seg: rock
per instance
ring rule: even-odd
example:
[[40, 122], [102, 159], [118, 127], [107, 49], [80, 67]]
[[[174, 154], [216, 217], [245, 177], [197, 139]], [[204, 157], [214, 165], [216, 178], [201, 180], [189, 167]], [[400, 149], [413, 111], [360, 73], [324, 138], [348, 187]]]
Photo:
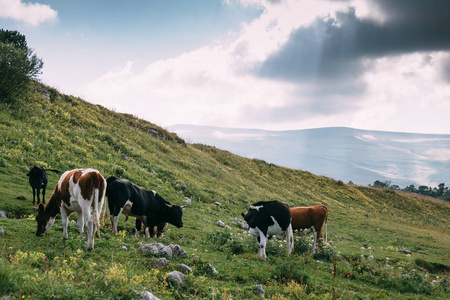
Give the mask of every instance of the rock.
[[265, 292], [262, 285], [255, 285], [255, 289], [257, 294], [258, 295], [262, 297], [266, 296], [265, 295]]
[[121, 157], [123, 160], [127, 160], [130, 158], [126, 155], [122, 154]]
[[189, 198], [187, 196], [185, 200], [182, 200], [189, 205], [191, 205], [192, 200]]
[[141, 298], [145, 300], [161, 300], [155, 296], [150, 292], [146, 291], [143, 291], [141, 294]]
[[407, 250], [405, 247], [401, 247], [399, 250], [399, 252], [401, 252], [407, 254], [411, 254], [411, 251]]
[[168, 266], [170, 262], [170, 261], [165, 258], [160, 258], [155, 261], [155, 266], [158, 268], [163, 268]]
[[183, 286], [185, 283], [186, 277], [187, 276], [182, 273], [178, 271], [173, 271], [169, 273], [168, 272], [167, 282], [170, 283], [180, 286]]
[[3, 219], [7, 219], [7, 216], [5, 212], [4, 211], [0, 211], [0, 218]]
[[158, 135], [158, 131], [154, 129], [148, 129], [148, 133], [156, 136]]
[[172, 249], [172, 253], [174, 257], [175, 256], [187, 257], [187, 252], [178, 245], [172, 245], [172, 244], [168, 246]]
[[214, 202], [215, 205], [220, 206], [221, 206], [221, 203], [219, 202]]
[[172, 258], [172, 252], [171, 248], [160, 243], [155, 243], [145, 244], [139, 243], [139, 249], [144, 253], [149, 252], [154, 255], [158, 256], [162, 256], [170, 258]]
[[225, 223], [223, 221], [219, 220], [217, 223], [218, 226], [221, 227], [225, 227]]
[[241, 229], [248, 230], [249, 228], [248, 224], [244, 221], [236, 221], [236, 223]]
[[208, 265], [208, 266], [211, 270], [213, 274], [219, 274], [219, 273], [211, 263], [206, 264]]
[[139, 250], [143, 252], [143, 253], [147, 253], [148, 252], [156, 256], [162, 256], [168, 258], [172, 258], [172, 256], [182, 256], [184, 257], [188, 255], [187, 252], [178, 245], [172, 245], [166, 246], [161, 243], [155, 243], [143, 244], [140, 242], [138, 243], [139, 247]]
[[186, 273], [192, 273], [192, 269], [188, 266], [182, 263], [178, 266]]
[[0, 235], [4, 235], [5, 233], [4, 229], [2, 228], [4, 227], [0, 227]]

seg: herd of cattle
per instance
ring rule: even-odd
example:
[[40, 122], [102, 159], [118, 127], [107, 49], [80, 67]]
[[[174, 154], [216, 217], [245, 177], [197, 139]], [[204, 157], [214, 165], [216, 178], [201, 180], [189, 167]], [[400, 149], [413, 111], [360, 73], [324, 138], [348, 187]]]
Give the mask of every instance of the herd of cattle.
[[[99, 239], [100, 216], [106, 196], [112, 227], [112, 232], [117, 234], [117, 226], [120, 215], [136, 217], [136, 236], [139, 236], [140, 229], [144, 224], [144, 232], [147, 237], [161, 237], [166, 227], [169, 223], [179, 228], [183, 227], [182, 216], [184, 207], [171, 204], [156, 192], [139, 187], [128, 180], [117, 178], [113, 176], [106, 179], [95, 169], [76, 169], [64, 172], [60, 178], [51, 196], [45, 205], [40, 202], [39, 194], [41, 188], [44, 200], [47, 181], [46, 171], [60, 172], [56, 170], [45, 170], [41, 167], [33, 166], [28, 174], [29, 182], [33, 189], [33, 206], [35, 202], [35, 191], [36, 189], [38, 202], [36, 219], [37, 223], [36, 236], [43, 236], [51, 229], [57, 215], [61, 213], [63, 228], [63, 238], [68, 239], [68, 218], [75, 211], [78, 215], [77, 226], [82, 234], [84, 230], [84, 223], [86, 222], [88, 240], [87, 251], [94, 249], [94, 236], [97, 232]], [[249, 231], [258, 241], [259, 254], [264, 260], [266, 257], [265, 248], [267, 240], [271, 235], [277, 235], [286, 234], [288, 255], [292, 252], [294, 245], [293, 234], [294, 230], [307, 229], [313, 232], [314, 238], [314, 245], [313, 252], [316, 252], [318, 242], [322, 235], [322, 227], [324, 231], [323, 237], [325, 244], [327, 239], [327, 209], [324, 205], [289, 208], [286, 204], [279, 201], [262, 201], [251, 205], [247, 212], [242, 214], [249, 227]], [[108, 212], [105, 207], [104, 217], [106, 220]]]

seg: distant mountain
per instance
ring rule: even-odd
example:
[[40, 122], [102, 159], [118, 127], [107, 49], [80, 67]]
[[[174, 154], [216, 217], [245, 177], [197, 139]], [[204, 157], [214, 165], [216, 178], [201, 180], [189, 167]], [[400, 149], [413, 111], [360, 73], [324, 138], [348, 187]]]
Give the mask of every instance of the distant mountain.
[[356, 129], [340, 127], [285, 131], [275, 131], [244, 129], [212, 127], [191, 125], [175, 125], [168, 128], [190, 143], [198, 143], [210, 145], [249, 158], [258, 158], [282, 166], [308, 171], [314, 174], [322, 175], [347, 182], [351, 181], [361, 185], [373, 184], [375, 180], [388, 181], [403, 188], [412, 184], [434, 187], [441, 183], [450, 184], [450, 135], [418, 134], [360, 130]]

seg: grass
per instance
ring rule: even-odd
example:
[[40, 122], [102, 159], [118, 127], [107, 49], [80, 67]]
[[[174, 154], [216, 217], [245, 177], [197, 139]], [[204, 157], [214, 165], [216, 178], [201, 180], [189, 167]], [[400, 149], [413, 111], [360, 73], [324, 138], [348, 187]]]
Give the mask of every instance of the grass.
[[[0, 296], [15, 299], [134, 299], [145, 289], [162, 299], [259, 299], [254, 286], [262, 284], [267, 299], [444, 299], [449, 297], [450, 236], [448, 218], [450, 206], [445, 202], [415, 195], [351, 185], [304, 171], [279, 167], [260, 160], [243, 158], [210, 146], [185, 143], [182, 139], [158, 126], [126, 114], [121, 114], [64, 94], [35, 82], [35, 91], [17, 104], [0, 104], [0, 209], [7, 213], [9, 219], [0, 219], [5, 235], [0, 236]], [[157, 191], [173, 204], [185, 205], [188, 197], [191, 202], [183, 214], [184, 228], [178, 229], [169, 225], [164, 238], [152, 240], [133, 237], [134, 220], [127, 221], [122, 217], [119, 222], [119, 234], [111, 235], [109, 221], [101, 227], [102, 240], [95, 239], [95, 250], [85, 253], [86, 237], [80, 235], [74, 221], [69, 224], [69, 240], [62, 242], [62, 223], [59, 219], [43, 239], [33, 235], [36, 229], [31, 190], [26, 173], [33, 164], [63, 171], [81, 167], [95, 167], [106, 177], [113, 175], [129, 179], [137, 184]], [[301, 206], [323, 204], [329, 208], [328, 243], [317, 256], [311, 256], [311, 235], [304, 237], [296, 236], [293, 256], [286, 257], [286, 243], [272, 238], [267, 245], [267, 261], [259, 260], [256, 241], [236, 224], [251, 203], [266, 200], [282, 200], [290, 205]], [[155, 269], [155, 258], [139, 251], [139, 243], [160, 242], [164, 244], [179, 244], [189, 256], [172, 258], [168, 268]], [[177, 270], [182, 262], [193, 269], [183, 287], [173, 286], [166, 281], [168, 271]], [[59, 176], [49, 171], [48, 197]], [[38, 90], [51, 90], [49, 99], [42, 96]], [[220, 219], [228, 226], [224, 228], [216, 226]], [[220, 272], [214, 275], [208, 264], [212, 265]], [[421, 252], [402, 253], [403, 248]]]

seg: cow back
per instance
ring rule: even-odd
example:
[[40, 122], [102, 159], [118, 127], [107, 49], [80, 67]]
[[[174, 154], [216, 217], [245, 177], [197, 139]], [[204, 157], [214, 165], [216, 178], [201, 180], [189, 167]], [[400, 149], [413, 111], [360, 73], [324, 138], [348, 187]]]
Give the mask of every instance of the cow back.
[[313, 227], [313, 226], [317, 228], [321, 228], [327, 216], [327, 210], [326, 206], [322, 205], [316, 205], [318, 206], [300, 207], [296, 207], [290, 208], [291, 215], [292, 219], [292, 224], [293, 230], [306, 229]]
[[287, 205], [279, 201], [275, 200], [276, 201], [263, 201], [255, 203], [249, 208], [248, 212], [244, 216], [245, 220], [251, 228], [260, 227], [258, 228], [270, 226], [274, 224], [272, 217], [274, 218], [282, 229], [282, 230], [286, 230], [290, 224], [291, 220], [291, 216], [289, 208]]

